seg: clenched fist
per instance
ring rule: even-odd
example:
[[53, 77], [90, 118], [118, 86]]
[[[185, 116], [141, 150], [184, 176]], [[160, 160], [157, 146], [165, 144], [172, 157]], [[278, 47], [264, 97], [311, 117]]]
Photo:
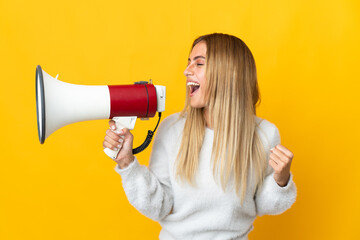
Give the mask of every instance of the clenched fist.
[[292, 152], [280, 144], [270, 150], [271, 152], [270, 156], [269, 165], [273, 168], [275, 172], [274, 174], [274, 178], [278, 185], [282, 187], [286, 186], [289, 180], [290, 176], [290, 167], [294, 156]]

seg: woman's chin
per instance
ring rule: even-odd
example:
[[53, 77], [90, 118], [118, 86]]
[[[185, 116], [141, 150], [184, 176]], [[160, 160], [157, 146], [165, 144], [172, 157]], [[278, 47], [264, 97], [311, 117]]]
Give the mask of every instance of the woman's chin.
[[190, 101], [190, 106], [193, 108], [204, 108], [206, 105], [204, 103], [196, 101]]

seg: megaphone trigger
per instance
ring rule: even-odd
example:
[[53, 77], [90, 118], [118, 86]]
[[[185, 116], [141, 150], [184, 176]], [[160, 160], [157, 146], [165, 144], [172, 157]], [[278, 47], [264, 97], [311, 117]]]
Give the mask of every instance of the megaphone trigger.
[[132, 130], [134, 129], [137, 117], [136, 116], [132, 116], [130, 117], [113, 117], [112, 120], [114, 120], [116, 125], [116, 128], [119, 129], [128, 128], [126, 129]]

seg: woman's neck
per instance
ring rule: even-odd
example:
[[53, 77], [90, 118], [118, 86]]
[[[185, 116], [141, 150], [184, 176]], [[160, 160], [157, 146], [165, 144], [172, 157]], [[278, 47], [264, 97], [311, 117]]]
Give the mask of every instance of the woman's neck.
[[213, 125], [210, 118], [209, 114], [209, 110], [208, 108], [204, 108], [204, 117], [207, 129], [208, 128], [213, 129]]

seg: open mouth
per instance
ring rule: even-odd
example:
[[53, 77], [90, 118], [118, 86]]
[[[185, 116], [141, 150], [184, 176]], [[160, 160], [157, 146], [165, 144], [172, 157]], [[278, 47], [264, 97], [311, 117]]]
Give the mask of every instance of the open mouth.
[[195, 82], [188, 82], [187, 85], [189, 88], [190, 95], [192, 95], [200, 88], [200, 84], [199, 84]]

